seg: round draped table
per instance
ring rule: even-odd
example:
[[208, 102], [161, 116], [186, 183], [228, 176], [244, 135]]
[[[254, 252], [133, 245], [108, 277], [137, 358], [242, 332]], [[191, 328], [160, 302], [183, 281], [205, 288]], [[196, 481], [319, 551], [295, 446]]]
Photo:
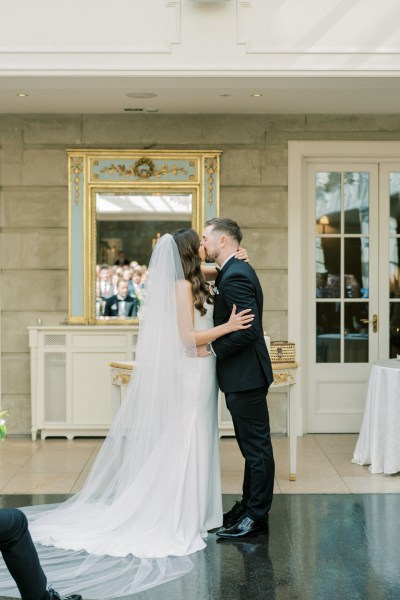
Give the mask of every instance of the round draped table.
[[379, 473], [392, 474], [400, 472], [400, 360], [391, 359], [383, 361], [377, 361], [372, 364], [368, 386], [366, 406], [360, 433], [356, 446], [352, 462], [361, 465], [370, 465], [370, 473]]

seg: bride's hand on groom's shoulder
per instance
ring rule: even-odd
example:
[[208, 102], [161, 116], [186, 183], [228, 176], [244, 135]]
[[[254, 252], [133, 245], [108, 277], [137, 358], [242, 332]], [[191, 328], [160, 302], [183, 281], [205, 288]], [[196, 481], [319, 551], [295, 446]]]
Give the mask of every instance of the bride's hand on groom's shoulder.
[[234, 303], [229, 320], [226, 324], [227, 333], [243, 329], [247, 329], [251, 327], [254, 319], [254, 315], [250, 308], [242, 310], [237, 314], [237, 307]]
[[239, 248], [234, 257], [245, 262], [250, 262], [250, 260], [246, 249], [239, 246]]

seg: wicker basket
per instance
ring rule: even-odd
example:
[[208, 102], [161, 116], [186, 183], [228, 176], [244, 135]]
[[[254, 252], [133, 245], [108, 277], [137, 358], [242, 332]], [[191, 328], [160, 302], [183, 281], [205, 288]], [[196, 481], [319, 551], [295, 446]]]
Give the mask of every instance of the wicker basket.
[[295, 363], [295, 344], [287, 341], [275, 341], [271, 342], [270, 349], [270, 357], [272, 363]]

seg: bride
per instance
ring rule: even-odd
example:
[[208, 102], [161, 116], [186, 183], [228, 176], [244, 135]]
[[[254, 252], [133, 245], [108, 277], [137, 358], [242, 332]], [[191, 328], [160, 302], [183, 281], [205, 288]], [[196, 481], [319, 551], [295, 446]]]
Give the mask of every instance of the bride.
[[[182, 230], [173, 237], [167, 233], [158, 241], [151, 259], [136, 354], [136, 367], [124, 400], [82, 490], [61, 505], [34, 506], [25, 509], [43, 568], [51, 585], [63, 595], [78, 591], [86, 598], [108, 598], [132, 594], [176, 578], [190, 571], [192, 564], [188, 555], [204, 548], [208, 530], [221, 526], [222, 517], [216, 409], [217, 405], [217, 389], [214, 355], [198, 359], [196, 348], [232, 331], [250, 327], [253, 316], [246, 310], [236, 314], [235, 306], [228, 323], [213, 328], [213, 298], [201, 271], [200, 240], [195, 230]], [[0, 570], [0, 594], [17, 597], [18, 591], [2, 563]], [[205, 267], [208, 277], [215, 276], [215, 270]]]

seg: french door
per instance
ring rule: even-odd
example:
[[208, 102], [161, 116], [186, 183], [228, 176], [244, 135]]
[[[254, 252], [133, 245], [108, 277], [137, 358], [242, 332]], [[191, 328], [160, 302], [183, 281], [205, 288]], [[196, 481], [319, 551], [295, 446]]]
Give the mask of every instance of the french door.
[[307, 358], [303, 362], [307, 393], [304, 405], [307, 432], [358, 432], [364, 410], [370, 363], [378, 359], [395, 358], [400, 351], [400, 162], [332, 161], [311, 161], [307, 164], [306, 185], [307, 216], [303, 223], [304, 256], [306, 260], [303, 289], [306, 299], [306, 325], [304, 332]]
[[[321, 163], [308, 166], [308, 252], [310, 268], [308, 278], [308, 318], [310, 335], [308, 341], [310, 351], [308, 364], [311, 387], [308, 408], [308, 431], [358, 431], [360, 413], [363, 409], [370, 362], [378, 359], [379, 320], [378, 315], [378, 165]], [[371, 327], [368, 321], [375, 319]]]

